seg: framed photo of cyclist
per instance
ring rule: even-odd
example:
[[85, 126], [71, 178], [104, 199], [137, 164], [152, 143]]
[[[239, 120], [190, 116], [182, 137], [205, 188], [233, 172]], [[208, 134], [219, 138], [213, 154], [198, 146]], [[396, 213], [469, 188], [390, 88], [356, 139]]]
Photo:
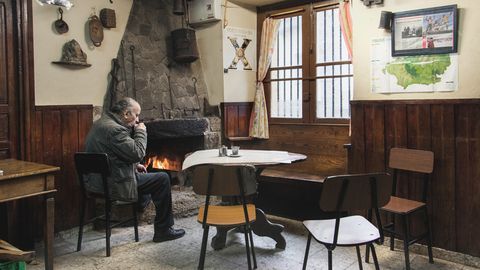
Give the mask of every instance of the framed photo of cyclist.
[[424, 9], [393, 13], [392, 24], [392, 56], [420, 55], [453, 53], [457, 52], [458, 38], [458, 16], [457, 5], [444, 6]]

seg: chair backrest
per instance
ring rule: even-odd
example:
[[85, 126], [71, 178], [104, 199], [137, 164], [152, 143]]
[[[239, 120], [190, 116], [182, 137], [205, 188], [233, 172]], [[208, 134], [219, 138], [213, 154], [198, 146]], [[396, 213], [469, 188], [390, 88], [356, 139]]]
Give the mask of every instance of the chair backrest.
[[[242, 195], [242, 188], [243, 190], [243, 195], [247, 195], [254, 194], [257, 189], [255, 167], [250, 165], [234, 165], [230, 166], [214, 165], [199, 165], [194, 168], [193, 173], [193, 186], [194, 192], [200, 195], [206, 195], [208, 194], [216, 196], [237, 196]], [[239, 183], [243, 183], [240, 187]], [[210, 185], [210, 192], [208, 191]]]
[[433, 172], [434, 159], [434, 155], [432, 151], [419, 150], [415, 149], [397, 148], [393, 148], [390, 150], [389, 163], [389, 168], [396, 169], [421, 173], [425, 173], [429, 174]]
[[386, 173], [369, 173], [367, 174], [358, 174], [331, 176], [326, 178], [322, 186], [322, 192], [320, 200], [320, 208], [324, 211], [336, 211], [334, 212], [344, 211], [359, 210], [377, 208], [384, 206], [389, 202], [391, 194], [392, 183], [392, 179], [390, 175]]
[[99, 174], [102, 178], [104, 194], [109, 194], [107, 182], [107, 178], [110, 174], [110, 166], [108, 156], [106, 153], [95, 153], [77, 152], [74, 156], [75, 165], [79, 181], [83, 191], [85, 195], [85, 183], [83, 177], [89, 174]]

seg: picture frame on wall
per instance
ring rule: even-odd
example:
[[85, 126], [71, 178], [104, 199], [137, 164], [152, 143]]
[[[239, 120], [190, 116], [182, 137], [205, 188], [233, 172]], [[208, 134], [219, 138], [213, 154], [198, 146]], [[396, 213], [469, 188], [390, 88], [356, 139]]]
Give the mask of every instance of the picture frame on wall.
[[456, 53], [458, 44], [458, 16], [457, 5], [444, 6], [424, 9], [393, 13], [392, 24], [392, 56], [424, 55], [431, 54], [435, 54]]

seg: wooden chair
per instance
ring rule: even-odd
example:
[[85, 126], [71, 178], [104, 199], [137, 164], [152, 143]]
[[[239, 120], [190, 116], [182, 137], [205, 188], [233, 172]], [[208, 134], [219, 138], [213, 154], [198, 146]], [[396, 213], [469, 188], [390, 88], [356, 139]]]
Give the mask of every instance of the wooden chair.
[[[380, 210], [388, 212], [392, 221], [384, 226], [384, 230], [390, 234], [390, 249], [394, 251], [394, 241], [395, 237], [402, 238], [404, 243], [404, 253], [406, 266], [406, 270], [410, 270], [409, 251], [409, 246], [426, 237], [428, 249], [429, 262], [433, 263], [432, 247], [431, 238], [431, 233], [426, 202], [427, 198], [429, 177], [433, 170], [434, 156], [433, 152], [429, 151], [400, 148], [391, 148], [389, 158], [389, 166], [393, 171], [393, 181], [392, 196], [390, 202]], [[423, 174], [423, 184], [421, 201], [402, 198], [396, 196], [396, 188], [398, 177], [401, 171]], [[425, 232], [420, 235], [415, 237], [411, 237], [409, 227], [410, 215], [419, 211], [423, 211], [425, 226]], [[401, 216], [401, 232], [396, 231], [395, 224], [395, 215]], [[368, 252], [366, 258], [368, 261]]]
[[[200, 195], [206, 195], [205, 205], [201, 206], [198, 214], [197, 221], [202, 224], [203, 230], [203, 235], [201, 247], [201, 251], [198, 269], [203, 269], [204, 267], [209, 228], [210, 226], [225, 227], [232, 227], [243, 226], [245, 238], [248, 268], [252, 270], [250, 252], [251, 250], [253, 261], [253, 269], [257, 268], [254, 246], [251, 228], [251, 223], [255, 221], [256, 217], [256, 210], [255, 205], [246, 202], [246, 196], [256, 193], [257, 187], [255, 171], [255, 167], [248, 165], [229, 166], [209, 165], [196, 166], [193, 172], [193, 188], [194, 192]], [[236, 196], [240, 201], [241, 205], [210, 205], [210, 196]]]
[[336, 219], [318, 220], [307, 220], [302, 223], [308, 231], [308, 237], [303, 266], [304, 270], [306, 269], [310, 245], [312, 237], [318, 242], [324, 245], [328, 251], [328, 269], [332, 270], [332, 251], [338, 246], [356, 246], [357, 256], [360, 269], [362, 269], [362, 264], [359, 246], [366, 245], [367, 249], [371, 249], [376, 269], [379, 269], [378, 261], [375, 253], [374, 242], [383, 242], [383, 235], [381, 223], [376, 227], [362, 216], [356, 215], [348, 215], [348, 211], [365, 210], [374, 210], [377, 220], [380, 220], [379, 211], [379, 207], [386, 205], [390, 198], [390, 194], [392, 186], [392, 180], [390, 175], [385, 173], [373, 173], [369, 174], [345, 175], [327, 177], [323, 185], [320, 200], [320, 207], [322, 211], [328, 211], [336, 213]]
[[[78, 152], [74, 155], [76, 170], [77, 172], [82, 194], [82, 199], [79, 223], [79, 229], [77, 247], [77, 251], [81, 250], [82, 239], [83, 235], [83, 226], [96, 220], [105, 220], [106, 244], [106, 256], [110, 257], [110, 246], [111, 228], [133, 221], [135, 234], [135, 241], [139, 242], [137, 213], [136, 202], [127, 202], [115, 200], [110, 197], [109, 188], [107, 178], [110, 174], [110, 166], [107, 154], [103, 153], [86, 153]], [[84, 221], [86, 208], [89, 198], [102, 199], [105, 203], [104, 215], [95, 217], [86, 222]], [[111, 216], [111, 208], [116, 205], [131, 205], [133, 217], [112, 223]], [[98, 174], [101, 176], [103, 184], [103, 194], [88, 191], [85, 187], [84, 177], [89, 174]]]

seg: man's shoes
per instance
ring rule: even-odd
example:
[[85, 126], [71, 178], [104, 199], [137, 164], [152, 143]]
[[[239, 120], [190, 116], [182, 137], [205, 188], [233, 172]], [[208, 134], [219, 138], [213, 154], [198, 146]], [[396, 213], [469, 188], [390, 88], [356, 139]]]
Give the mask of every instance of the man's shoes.
[[161, 242], [168, 241], [180, 238], [184, 236], [185, 235], [185, 231], [182, 229], [174, 229], [171, 227], [166, 230], [162, 232], [155, 232], [153, 239], [153, 242]]

